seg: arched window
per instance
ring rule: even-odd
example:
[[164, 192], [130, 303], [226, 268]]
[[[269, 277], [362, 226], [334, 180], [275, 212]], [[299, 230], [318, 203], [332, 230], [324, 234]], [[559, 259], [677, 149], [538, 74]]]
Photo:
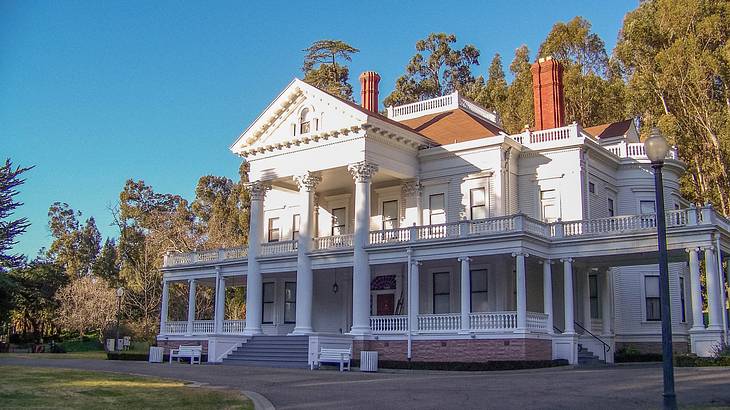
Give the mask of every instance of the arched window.
[[308, 108], [304, 108], [301, 112], [300, 117], [300, 134], [305, 134], [309, 132], [310, 132], [311, 114], [309, 109]]

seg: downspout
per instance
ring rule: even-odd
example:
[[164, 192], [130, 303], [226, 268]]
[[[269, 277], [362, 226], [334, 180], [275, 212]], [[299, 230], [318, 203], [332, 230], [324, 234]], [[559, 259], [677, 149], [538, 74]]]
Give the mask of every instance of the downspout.
[[411, 310], [412, 304], [412, 274], [411, 270], [412, 256], [412, 251], [410, 248], [406, 250], [407, 256], [407, 266], [408, 288], [408, 311], [407, 322], [408, 326], [407, 331], [407, 359], [410, 364], [412, 355], [412, 320], [411, 322], [412, 314]]
[[721, 290], [720, 288], [721, 302], [721, 311], [723, 323], [723, 340], [727, 343], [728, 324], [727, 321], [727, 308], [725, 282], [725, 272], [722, 268], [722, 264], [720, 243], [720, 239], [719, 234], [715, 238], [716, 242], [717, 256], [719, 279]]

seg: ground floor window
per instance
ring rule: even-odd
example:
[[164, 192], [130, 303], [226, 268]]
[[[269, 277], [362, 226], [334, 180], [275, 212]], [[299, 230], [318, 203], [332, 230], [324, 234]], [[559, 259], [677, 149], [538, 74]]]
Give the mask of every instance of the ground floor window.
[[275, 284], [272, 282], [263, 283], [263, 298], [262, 321], [263, 323], [272, 324], [274, 320], [274, 310], [275, 306], [274, 304]]
[[433, 314], [446, 313], [450, 313], [450, 272], [438, 272], [433, 274]]
[[589, 282], [590, 304], [590, 317], [593, 319], [599, 319], [601, 314], [600, 310], [600, 306], [598, 284], [598, 276], [594, 274], [589, 275]]
[[657, 321], [661, 320], [660, 295], [659, 276], [645, 276], [645, 288], [646, 310], [646, 321]]
[[478, 270], [471, 270], [470, 275], [471, 298], [470, 305], [471, 312], [484, 312], [488, 311], [487, 300], [487, 291], [488, 287], [487, 282], [487, 269], [480, 269]]
[[284, 312], [284, 323], [296, 323], [296, 282], [285, 282], [285, 289]]
[[686, 312], [685, 291], [685, 282], [683, 277], [679, 277], [680, 290], [680, 294], [681, 316], [681, 320], [682, 322], [686, 322]]

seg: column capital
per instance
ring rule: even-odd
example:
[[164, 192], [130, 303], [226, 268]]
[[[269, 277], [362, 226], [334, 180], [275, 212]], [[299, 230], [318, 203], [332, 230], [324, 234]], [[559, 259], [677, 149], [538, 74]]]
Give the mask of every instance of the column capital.
[[419, 260], [412, 259], [411, 262], [412, 265], [418, 266], [422, 265], [422, 262]]
[[549, 258], [544, 258], [546, 259], [539, 259], [538, 262], [540, 264], [546, 264], [550, 265], [555, 262], [555, 261]]
[[574, 259], [572, 258], [561, 258], [560, 261], [564, 263], [566, 262], [570, 263], [574, 262]]
[[402, 194], [406, 197], [415, 197], [419, 196], [422, 190], [422, 186], [419, 179], [415, 179], [404, 182], [401, 188]]
[[688, 253], [693, 252], [691, 251], [699, 252], [701, 248], [697, 247], [687, 247], [689, 248], [685, 248], [685, 252]]
[[459, 262], [467, 262], [471, 261], [472, 258], [468, 256], [461, 256], [457, 258]]
[[197, 279], [188, 279], [188, 283], [190, 284], [194, 284], [197, 283]]
[[267, 182], [259, 181], [252, 181], [254, 182], [249, 182], [244, 185], [248, 189], [252, 201], [263, 201], [267, 191], [271, 189], [271, 185]]
[[354, 163], [348, 165], [348, 170], [356, 182], [370, 182], [373, 176], [378, 170], [379, 168], [377, 164], [367, 161], [362, 161]]
[[530, 256], [529, 253], [522, 251], [518, 251], [520, 252], [514, 252], [510, 255], [513, 257], [521, 256], [528, 257]]
[[702, 246], [698, 248], [702, 251], [709, 251], [713, 252], [715, 249], [716, 248], [712, 245], [708, 245], [710, 246]]
[[322, 180], [320, 176], [310, 171], [306, 171], [306, 172], [300, 175], [295, 176], [294, 179], [298, 186], [300, 190], [311, 192], [315, 191], [316, 187]]

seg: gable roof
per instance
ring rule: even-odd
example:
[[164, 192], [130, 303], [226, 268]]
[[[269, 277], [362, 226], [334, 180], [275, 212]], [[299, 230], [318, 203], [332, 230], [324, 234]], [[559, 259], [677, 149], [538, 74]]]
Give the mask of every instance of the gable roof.
[[626, 135], [629, 131], [633, 123], [633, 119], [629, 119], [611, 123], [602, 124], [590, 127], [584, 129], [585, 131], [598, 138], [608, 138], [613, 137], [622, 136]]
[[440, 144], [448, 144], [472, 140], [499, 135], [503, 130], [497, 126], [462, 108], [426, 115], [411, 119], [403, 120], [402, 123], [434, 141]]

